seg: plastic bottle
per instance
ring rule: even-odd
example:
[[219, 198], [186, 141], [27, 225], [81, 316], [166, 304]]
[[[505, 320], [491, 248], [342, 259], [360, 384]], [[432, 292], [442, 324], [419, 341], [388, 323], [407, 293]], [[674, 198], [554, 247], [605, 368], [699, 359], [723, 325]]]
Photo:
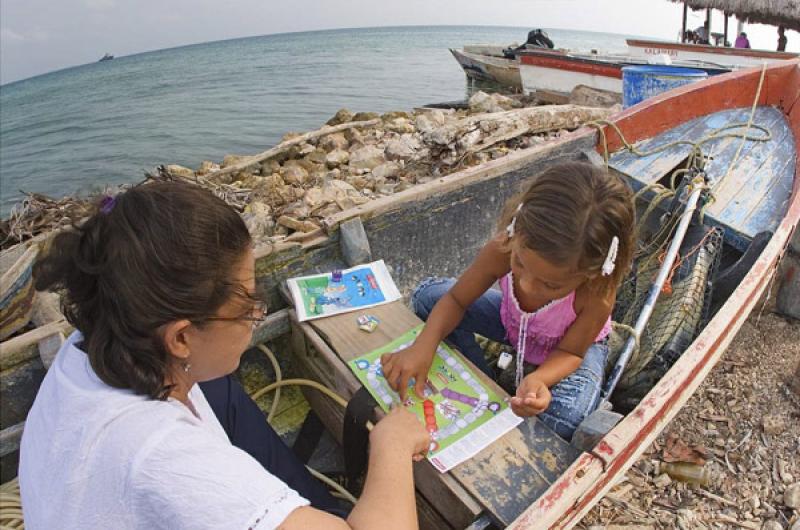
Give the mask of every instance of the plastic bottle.
[[660, 471], [669, 475], [672, 479], [686, 483], [695, 484], [706, 486], [710, 483], [711, 475], [710, 469], [704, 465], [700, 465], [692, 463], [683, 462], [671, 463], [665, 463], [661, 462]]

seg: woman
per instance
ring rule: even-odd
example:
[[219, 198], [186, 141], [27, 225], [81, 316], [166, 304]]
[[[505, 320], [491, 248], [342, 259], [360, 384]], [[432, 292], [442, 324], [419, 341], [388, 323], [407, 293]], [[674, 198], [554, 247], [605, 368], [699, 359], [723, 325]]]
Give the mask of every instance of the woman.
[[263, 416], [230, 376], [250, 341], [253, 327], [267, 312], [255, 294], [254, 259], [250, 235], [238, 214], [209, 192], [190, 184], [154, 183], [135, 187], [100, 204], [97, 212], [76, 229], [59, 234], [35, 270], [37, 289], [62, 289], [66, 316], [77, 330], [64, 344], [45, 378], [27, 420], [21, 447], [20, 484], [27, 529], [118, 528], [216, 528], [247, 529], [284, 528], [417, 528], [411, 460], [427, 448], [429, 438], [420, 423], [406, 410], [392, 412], [372, 430], [369, 468], [363, 494], [346, 521], [327, 512], [336, 512], [336, 502], [308, 473], [263, 420]]

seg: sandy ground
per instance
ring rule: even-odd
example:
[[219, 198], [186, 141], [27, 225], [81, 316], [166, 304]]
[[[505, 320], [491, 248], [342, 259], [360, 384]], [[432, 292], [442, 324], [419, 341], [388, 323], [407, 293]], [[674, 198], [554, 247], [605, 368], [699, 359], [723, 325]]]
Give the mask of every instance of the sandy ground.
[[[684, 408], [618, 484], [584, 519], [577, 528], [596, 530], [617, 530], [735, 528], [777, 530], [788, 528], [800, 530], [800, 396], [791, 391], [788, 384], [800, 359], [800, 322], [786, 319], [762, 307], [757, 307], [721, 360]], [[675, 479], [663, 472], [662, 462], [682, 448], [684, 456], [704, 458], [711, 475], [707, 485], [692, 485]]]

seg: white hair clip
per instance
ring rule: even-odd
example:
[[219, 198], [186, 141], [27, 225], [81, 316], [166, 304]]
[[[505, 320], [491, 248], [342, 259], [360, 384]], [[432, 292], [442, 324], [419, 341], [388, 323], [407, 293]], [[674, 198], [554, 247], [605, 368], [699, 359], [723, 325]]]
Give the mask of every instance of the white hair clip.
[[619, 243], [619, 239], [617, 236], [613, 236], [606, 258], [602, 266], [602, 276], [608, 276], [612, 274], [615, 268], [615, 264], [618, 252]]
[[509, 239], [513, 238], [515, 231], [515, 227], [517, 219], [517, 215], [522, 208], [523, 204], [521, 202], [517, 208], [514, 215], [509, 223], [506, 228], [507, 235]]

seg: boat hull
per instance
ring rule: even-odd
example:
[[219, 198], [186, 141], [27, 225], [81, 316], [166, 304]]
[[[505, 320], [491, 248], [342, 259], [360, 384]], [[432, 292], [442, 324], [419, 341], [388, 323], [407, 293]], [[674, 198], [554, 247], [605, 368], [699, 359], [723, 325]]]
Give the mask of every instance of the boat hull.
[[[800, 218], [800, 174], [795, 166], [793, 188], [786, 213], [763, 252], [740, 284], [709, 323], [673, 366], [632, 412], [601, 440], [591, 453], [584, 453], [555, 484], [509, 527], [514, 529], [571, 528], [592, 508], [646, 449], [688, 400], [720, 358], [770, 283], [779, 261]], [[631, 143], [652, 137], [690, 119], [726, 109], [752, 105], [759, 83], [761, 69], [752, 69], [722, 76], [670, 91], [630, 108], [612, 120]], [[758, 104], [775, 106], [783, 111], [793, 131], [795, 152], [800, 149], [800, 59], [767, 66]], [[621, 138], [608, 128], [607, 133], [609, 150], [614, 151], [621, 146]], [[602, 152], [603, 146], [598, 141], [597, 149]]]
[[483, 55], [454, 49], [450, 49], [451, 52], [469, 78], [497, 83], [517, 91], [522, 90], [522, 83], [518, 63], [514, 60], [491, 55]]
[[619, 63], [580, 58], [557, 52], [523, 52], [520, 56], [520, 74], [523, 90], [527, 95], [539, 90], [544, 90], [569, 93], [578, 85], [584, 85], [592, 88], [621, 93], [622, 89], [622, 68], [623, 64]]
[[646, 59], [661, 55], [667, 55], [674, 61], [703, 61], [718, 64], [733, 69], [756, 66], [777, 61], [790, 60], [799, 57], [793, 53], [721, 47], [707, 45], [633, 39], [627, 39], [627, 45], [631, 56]]

